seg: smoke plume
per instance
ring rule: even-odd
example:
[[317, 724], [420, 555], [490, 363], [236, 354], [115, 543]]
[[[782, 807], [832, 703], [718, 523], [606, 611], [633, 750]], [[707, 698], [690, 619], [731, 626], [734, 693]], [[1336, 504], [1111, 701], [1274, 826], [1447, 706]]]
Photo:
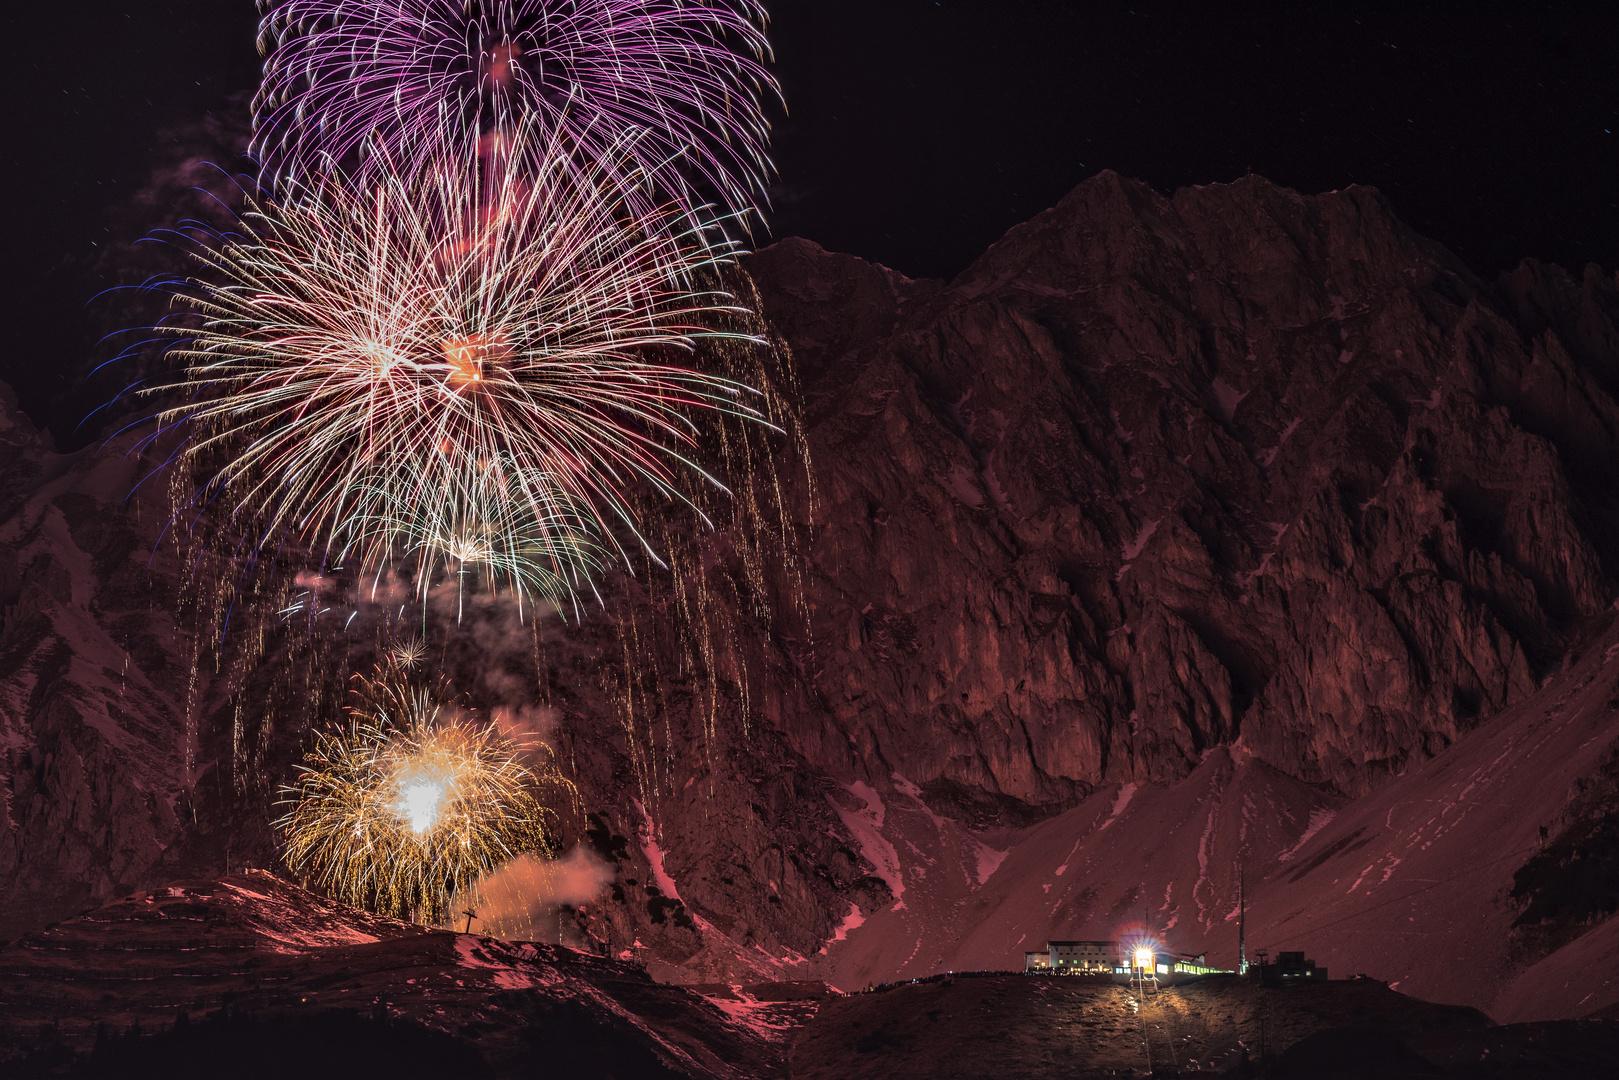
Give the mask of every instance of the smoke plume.
[[560, 909], [565, 906], [578, 908], [594, 902], [604, 895], [615, 878], [614, 868], [583, 847], [576, 847], [559, 859], [551, 860], [525, 854], [505, 864], [453, 898], [449, 926], [464, 928], [467, 912], [473, 912], [477, 931], [511, 940], [558, 942], [565, 934]]

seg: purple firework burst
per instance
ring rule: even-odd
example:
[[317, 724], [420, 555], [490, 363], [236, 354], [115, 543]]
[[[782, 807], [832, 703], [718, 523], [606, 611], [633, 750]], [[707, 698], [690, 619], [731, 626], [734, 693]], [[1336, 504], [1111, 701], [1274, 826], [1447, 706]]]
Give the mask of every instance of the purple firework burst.
[[255, 150], [270, 176], [306, 178], [337, 163], [362, 173], [376, 160], [407, 169], [434, 158], [447, 140], [497, 140], [518, 121], [533, 124], [568, 146], [582, 167], [593, 168], [630, 135], [638, 149], [613, 185], [636, 215], [672, 200], [687, 208], [707, 202], [745, 222], [771, 173], [765, 103], [780, 94], [764, 64], [769, 58], [764, 9], [754, 0], [290, 0], [262, 0], [260, 47], [266, 56], [264, 82], [255, 104]]

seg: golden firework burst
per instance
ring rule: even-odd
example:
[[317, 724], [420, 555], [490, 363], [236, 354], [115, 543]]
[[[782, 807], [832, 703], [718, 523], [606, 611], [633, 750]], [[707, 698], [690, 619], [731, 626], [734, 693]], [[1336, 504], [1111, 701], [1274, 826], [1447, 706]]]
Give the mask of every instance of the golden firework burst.
[[283, 790], [294, 807], [277, 823], [286, 837], [285, 862], [304, 883], [344, 902], [382, 914], [430, 923], [443, 919], [452, 895], [507, 860], [526, 852], [547, 853], [555, 815], [540, 804], [535, 794], [542, 782], [567, 783], [547, 769], [530, 767], [521, 758], [546, 752], [542, 746], [520, 746], [497, 727], [445, 709], [431, 690], [362, 678], [359, 705], [341, 730], [322, 734], [300, 768], [298, 781]]

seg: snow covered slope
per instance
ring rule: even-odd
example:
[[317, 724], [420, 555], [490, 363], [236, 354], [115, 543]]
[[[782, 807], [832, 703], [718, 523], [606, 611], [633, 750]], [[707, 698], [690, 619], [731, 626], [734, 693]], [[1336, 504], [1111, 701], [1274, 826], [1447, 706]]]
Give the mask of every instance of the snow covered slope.
[[[458, 1043], [494, 1075], [648, 1076], [671, 1080], [758, 1080], [780, 1075], [780, 1048], [720, 1008], [685, 989], [656, 984], [637, 966], [544, 944], [516, 943], [411, 926], [328, 902], [257, 870], [212, 881], [191, 881], [133, 895], [0, 948], [0, 1073], [24, 1054], [84, 1055], [107, 1036], [131, 1029], [175, 1034], [177, 1017], [234, 1014], [288, 1026], [297, 1041], [311, 1017], [325, 1017], [363, 1037], [368, 1020], [399, 1036], [427, 1032]], [[278, 1048], [301, 1072], [326, 1075], [300, 1042]]]
[[1173, 947], [1234, 967], [1237, 959], [1237, 866], [1247, 867], [1247, 950], [1303, 950], [1338, 976], [1364, 972], [1424, 999], [1477, 1006], [1502, 1022], [1586, 1015], [1619, 1002], [1619, 919], [1600, 922], [1542, 956], [1513, 924], [1525, 905], [1511, 896], [1515, 873], [1540, 849], [1540, 826], [1555, 826], [1571, 794], [1619, 746], [1619, 635], [1612, 632], [1570, 669], [1451, 748], [1371, 794], [1353, 801], [1283, 775], [1237, 748], [1212, 750], [1190, 777], [1174, 783], [1109, 785], [1073, 809], [1026, 830], [977, 834], [931, 811], [902, 777], [885, 797], [863, 786], [836, 800], [865, 856], [893, 886], [895, 901], [875, 911], [859, 910], [813, 966], [814, 973], [843, 988], [946, 971], [1018, 968], [1024, 948], [1042, 949], [1047, 938], [1110, 938], [1145, 925]]

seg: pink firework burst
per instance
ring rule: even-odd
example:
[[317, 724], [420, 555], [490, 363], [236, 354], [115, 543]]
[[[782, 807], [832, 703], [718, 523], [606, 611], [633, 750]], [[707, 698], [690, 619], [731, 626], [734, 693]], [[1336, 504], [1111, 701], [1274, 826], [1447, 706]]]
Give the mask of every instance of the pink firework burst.
[[583, 166], [603, 161], [628, 135], [637, 152], [618, 161], [612, 189], [642, 216], [671, 200], [686, 208], [709, 203], [746, 224], [771, 171], [765, 102], [779, 99], [779, 89], [763, 64], [769, 59], [764, 10], [751, 0], [269, 0], [265, 0], [259, 45], [266, 56], [264, 83], [257, 99], [255, 150], [271, 176], [304, 178], [337, 162], [361, 177], [380, 160], [409, 173], [445, 145], [500, 141], [515, 122], [530, 122], [568, 147], [571, 158]]

